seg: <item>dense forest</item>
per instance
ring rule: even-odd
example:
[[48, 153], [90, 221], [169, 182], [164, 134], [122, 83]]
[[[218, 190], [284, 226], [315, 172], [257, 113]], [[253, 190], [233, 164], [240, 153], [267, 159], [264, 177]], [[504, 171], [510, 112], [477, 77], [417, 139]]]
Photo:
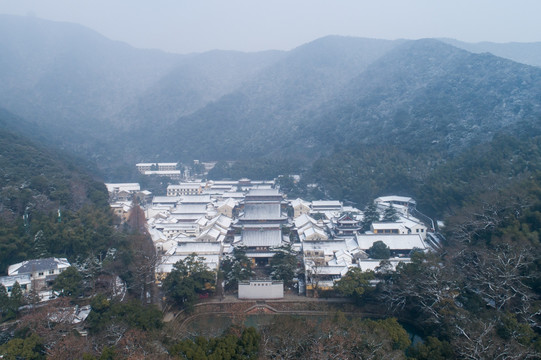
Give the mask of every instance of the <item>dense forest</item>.
[[67, 257], [73, 261], [77, 257], [85, 257], [92, 253], [105, 255], [108, 249], [114, 245], [113, 225], [108, 204], [108, 196], [104, 185], [90, 176], [87, 168], [81, 165], [81, 160], [65, 154], [55, 152], [8, 131], [0, 130], [0, 213], [1, 230], [0, 243], [0, 271], [5, 272], [8, 265], [30, 258], [53, 256]]

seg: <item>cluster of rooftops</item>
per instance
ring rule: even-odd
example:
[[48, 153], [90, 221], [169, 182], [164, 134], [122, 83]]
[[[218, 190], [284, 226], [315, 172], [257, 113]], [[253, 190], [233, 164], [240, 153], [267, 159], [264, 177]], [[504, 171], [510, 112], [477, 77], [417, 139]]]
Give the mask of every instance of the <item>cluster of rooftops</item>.
[[[272, 258], [280, 248], [289, 245], [298, 255], [307, 282], [299, 284], [299, 291], [310, 292], [316, 283], [319, 288], [330, 287], [353, 267], [358, 267], [365, 271], [391, 271], [401, 262], [409, 262], [412, 251], [426, 251], [439, 246], [430, 233], [431, 229], [413, 215], [416, 203], [412, 198], [398, 196], [388, 196], [377, 198], [374, 202], [380, 213], [392, 206], [396, 212], [395, 220], [386, 222], [372, 221], [369, 231], [363, 230], [364, 218], [363, 211], [333, 200], [306, 201], [299, 198], [289, 201], [273, 181], [252, 182], [246, 178], [238, 181], [194, 182], [169, 185], [166, 196], [151, 196], [136, 183], [118, 184], [106, 184], [110, 194], [111, 206], [119, 217], [126, 220], [133, 206], [132, 200], [136, 197], [145, 212], [148, 230], [160, 259], [156, 268], [157, 279], [162, 279], [170, 272], [176, 262], [194, 254], [200, 257], [211, 270], [217, 270], [223, 258], [232, 254], [236, 248], [242, 248], [255, 266], [267, 266]], [[5, 286], [9, 293], [16, 281], [26, 293], [31, 290], [47, 292], [54, 278], [70, 265], [66, 258], [45, 258], [26, 261], [9, 266], [8, 276], [0, 277], [0, 283]], [[383, 242], [389, 250], [390, 256], [384, 263], [371, 257], [369, 249], [378, 241]]]
[[369, 231], [361, 231], [364, 215], [361, 210], [333, 200], [305, 201], [301, 199], [288, 200], [271, 181], [252, 182], [246, 178], [238, 181], [196, 182], [175, 184], [168, 187], [166, 196], [155, 196], [143, 205], [147, 219], [148, 228], [157, 252], [161, 257], [156, 270], [159, 278], [166, 276], [178, 260], [184, 259], [194, 253], [204, 259], [205, 264], [212, 270], [217, 270], [223, 258], [232, 254], [235, 248], [242, 247], [255, 266], [266, 266], [281, 246], [290, 245], [300, 256], [306, 277], [306, 290], [310, 290], [310, 284], [317, 275], [318, 287], [330, 286], [352, 267], [360, 267], [363, 271], [380, 269], [381, 259], [372, 259], [368, 251], [376, 241], [381, 241], [389, 248], [391, 256], [385, 264], [387, 268], [395, 268], [398, 263], [408, 261], [413, 250], [426, 251], [439, 245], [426, 236], [430, 229], [411, 214], [416, 204], [412, 198], [399, 196], [387, 196], [376, 199], [375, 203], [380, 213], [392, 205], [396, 211], [396, 222], [373, 222]]

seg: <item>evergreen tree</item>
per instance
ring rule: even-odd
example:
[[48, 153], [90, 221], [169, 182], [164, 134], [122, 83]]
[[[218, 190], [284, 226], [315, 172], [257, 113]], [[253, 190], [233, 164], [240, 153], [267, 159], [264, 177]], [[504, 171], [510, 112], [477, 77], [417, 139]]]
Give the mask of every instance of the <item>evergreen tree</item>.
[[372, 202], [364, 208], [364, 215], [363, 219], [361, 223], [362, 227], [362, 231], [366, 231], [370, 230], [370, 227], [373, 222], [378, 222], [380, 218], [380, 214], [375, 203]]
[[231, 256], [226, 257], [222, 262], [221, 266], [221, 270], [224, 274], [225, 284], [226, 289], [230, 290], [237, 288], [238, 282], [250, 279], [253, 275], [252, 264], [251, 260], [246, 256], [246, 251], [243, 247], [239, 247], [234, 249], [232, 258]]
[[50, 255], [49, 254], [47, 250], [47, 245], [45, 236], [43, 230], [39, 230], [35, 235], [34, 238], [34, 242], [33, 249], [32, 251], [34, 255], [33, 257], [36, 258], [46, 258]]
[[196, 254], [192, 254], [185, 259], [181, 260], [174, 264], [173, 269], [166, 278], [163, 283], [163, 287], [167, 296], [176, 304], [183, 308], [191, 308], [197, 299], [199, 294], [210, 293], [214, 291], [216, 275], [210, 270]]
[[58, 292], [62, 296], [67, 296], [75, 298], [82, 294], [82, 277], [75, 267], [70, 266], [61, 273], [57, 277], [54, 282], [53, 286], [53, 290]]
[[291, 243], [284, 246], [279, 248], [277, 253], [271, 258], [270, 263], [272, 271], [271, 275], [273, 280], [282, 280], [286, 286], [289, 286], [296, 274], [297, 266], [296, 252], [292, 248]]
[[368, 250], [368, 252], [371, 258], [376, 259], [389, 259], [391, 255], [389, 247], [382, 241], [377, 241], [373, 243], [373, 244]]
[[7, 315], [9, 308], [9, 296], [5, 287], [1, 284], [0, 285], [0, 320], [1, 320]]
[[384, 210], [382, 222], [396, 222], [399, 218], [396, 208], [395, 209], [392, 203], [391, 203], [389, 207], [388, 207]]
[[334, 287], [336, 291], [345, 296], [351, 297], [353, 299], [357, 302], [360, 302], [367, 291], [371, 288], [370, 281], [376, 277], [372, 271], [363, 272], [361, 268], [350, 268], [346, 274], [338, 281], [335, 283]]

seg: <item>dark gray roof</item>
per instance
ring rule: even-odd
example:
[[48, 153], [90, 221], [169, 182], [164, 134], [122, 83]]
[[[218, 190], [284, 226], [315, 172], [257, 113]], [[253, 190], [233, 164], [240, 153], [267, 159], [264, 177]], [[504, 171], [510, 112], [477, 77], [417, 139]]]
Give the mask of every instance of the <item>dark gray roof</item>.
[[61, 268], [69, 267], [70, 265], [66, 258], [52, 258], [37, 259], [25, 261], [21, 263], [15, 264], [10, 266], [8, 270], [8, 274], [21, 274], [30, 273], [38, 271], [43, 271], [55, 269], [59, 269], [59, 264]]

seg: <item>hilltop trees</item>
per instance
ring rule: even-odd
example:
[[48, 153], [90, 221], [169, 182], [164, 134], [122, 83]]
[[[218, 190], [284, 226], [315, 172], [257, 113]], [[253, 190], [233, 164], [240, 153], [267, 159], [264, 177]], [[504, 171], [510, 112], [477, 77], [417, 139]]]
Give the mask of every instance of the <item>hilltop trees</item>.
[[247, 257], [245, 248], [240, 247], [236, 247], [233, 252], [233, 256], [228, 256], [222, 260], [221, 269], [224, 275], [225, 287], [227, 290], [236, 289], [240, 281], [249, 280], [253, 275], [252, 264], [251, 260]]
[[373, 222], [378, 222], [380, 218], [380, 214], [375, 203], [372, 202], [366, 206], [363, 212], [363, 219], [361, 224], [362, 226], [362, 231], [369, 231], [370, 227]]
[[384, 211], [383, 216], [381, 221], [384, 222], [394, 222], [398, 220], [399, 218], [396, 208], [395, 209], [393, 205], [391, 202], [390, 206], [386, 207]]
[[231, 330], [223, 336], [209, 339], [202, 337], [198, 337], [194, 340], [188, 339], [182, 341], [174, 345], [170, 351], [171, 355], [177, 356], [184, 359], [195, 360], [205, 360], [234, 359], [254, 360], [258, 358], [260, 338], [260, 336], [253, 327], [242, 329], [242, 333], [236, 334]]
[[76, 298], [77, 296], [81, 295], [83, 290], [82, 286], [83, 276], [79, 273], [75, 267], [70, 266], [61, 273], [57, 277], [54, 282], [53, 286], [53, 290], [57, 292], [62, 296], [67, 296]]
[[276, 253], [272, 256], [270, 263], [272, 271], [271, 273], [272, 279], [277, 280], [283, 280], [285, 286], [289, 286], [297, 273], [297, 260], [295, 251], [292, 248], [291, 244], [287, 244], [286, 246], [280, 247]]
[[391, 254], [389, 247], [382, 241], [381, 240], [379, 241], [375, 241], [372, 246], [368, 249], [368, 254], [369, 254], [371, 258], [384, 260], [390, 258]]
[[163, 288], [167, 297], [178, 306], [182, 308], [186, 308], [190, 309], [197, 299], [200, 294], [210, 293], [214, 292], [216, 279], [216, 274], [208, 269], [202, 260], [196, 254], [192, 254], [185, 259], [181, 260], [174, 264], [173, 269], [166, 278], [163, 283]]
[[372, 290], [371, 286], [370, 281], [375, 279], [375, 274], [371, 271], [363, 272], [359, 267], [355, 267], [349, 269], [347, 273], [338, 281], [334, 284], [334, 288], [339, 294], [353, 298], [359, 304], [363, 298], [368, 291]]

